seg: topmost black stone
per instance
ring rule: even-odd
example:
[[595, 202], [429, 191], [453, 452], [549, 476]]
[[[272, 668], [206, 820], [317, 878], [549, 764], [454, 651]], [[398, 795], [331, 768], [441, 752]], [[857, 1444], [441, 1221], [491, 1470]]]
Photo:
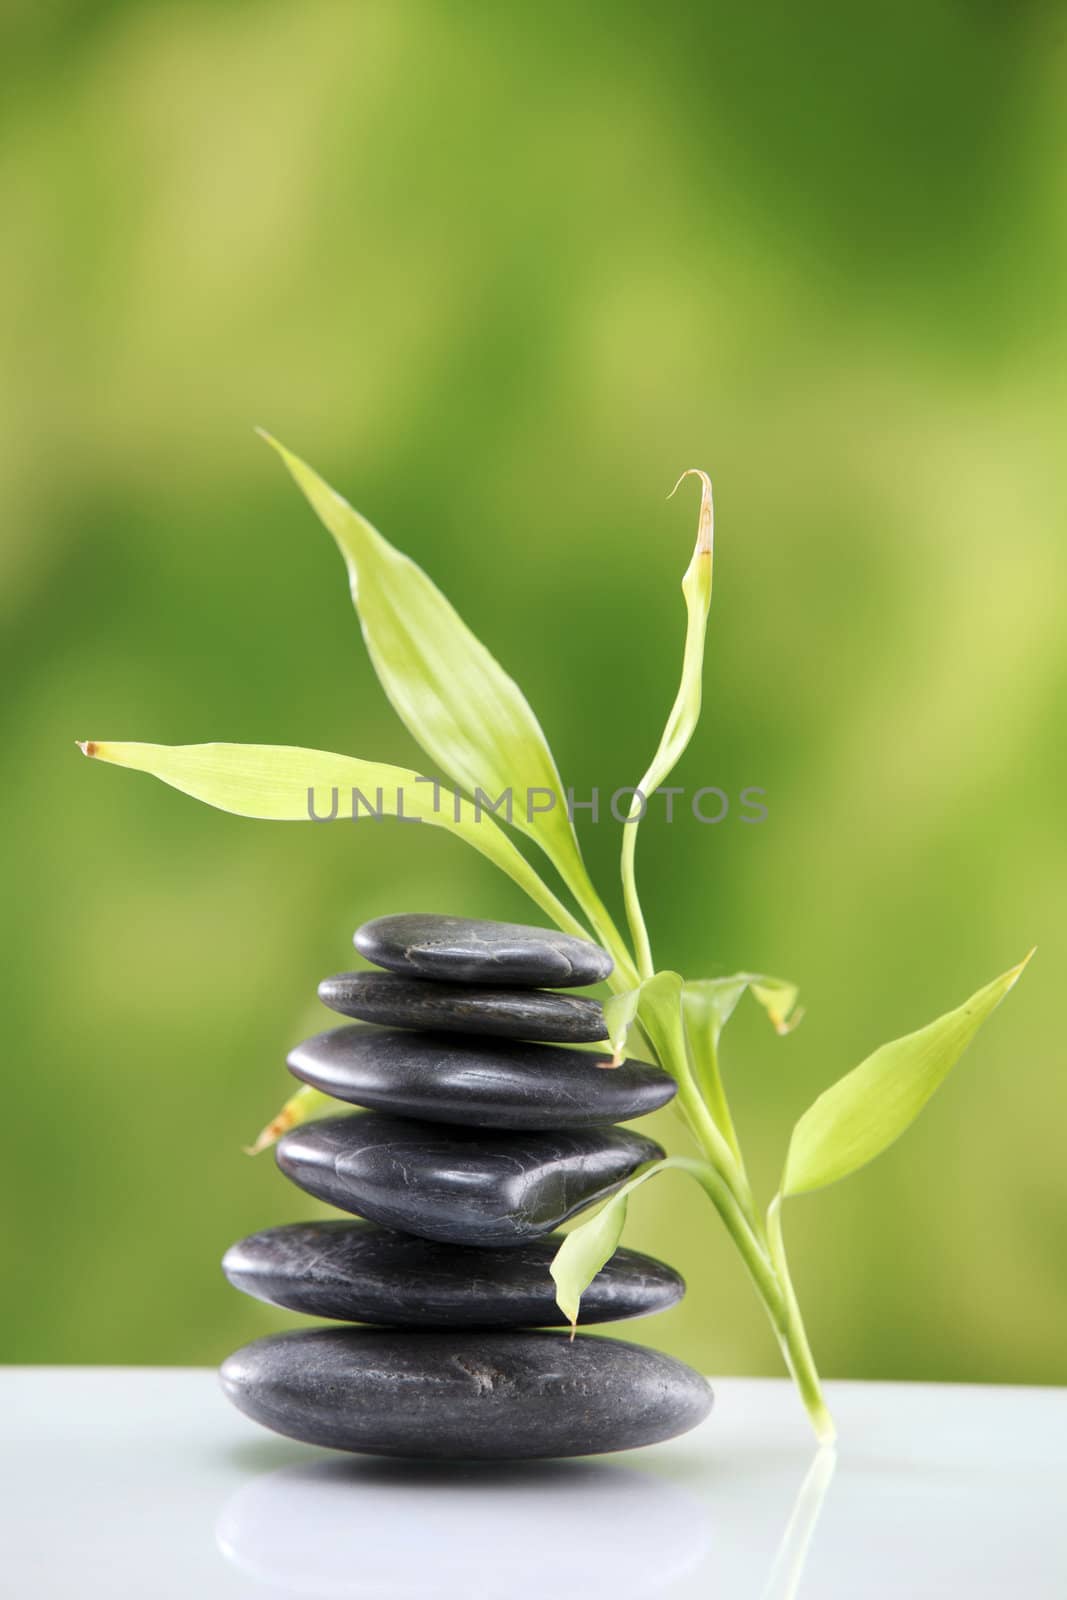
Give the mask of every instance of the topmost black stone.
[[610, 954], [592, 943], [546, 928], [449, 916], [415, 913], [379, 917], [358, 928], [354, 936], [355, 947], [368, 961], [397, 973], [440, 981], [491, 985], [500, 983], [533, 987], [576, 987], [598, 982], [609, 976], [614, 966]]

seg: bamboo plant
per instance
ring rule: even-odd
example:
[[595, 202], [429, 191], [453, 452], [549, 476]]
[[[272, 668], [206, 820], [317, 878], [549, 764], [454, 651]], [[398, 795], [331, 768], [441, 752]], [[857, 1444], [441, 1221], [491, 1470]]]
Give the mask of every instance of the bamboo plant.
[[[679, 687], [655, 755], [637, 787], [622, 835], [621, 872], [627, 931], [619, 928], [589, 876], [567, 806], [513, 808], [510, 825], [544, 856], [572, 903], [566, 904], [481, 798], [509, 791], [565, 793], [549, 744], [525, 696], [421, 568], [394, 547], [304, 462], [266, 435], [341, 550], [370, 659], [393, 708], [453, 790], [412, 770], [313, 749], [216, 743], [184, 746], [86, 741], [80, 748], [96, 760], [147, 772], [212, 806], [243, 816], [275, 820], [309, 820], [311, 794], [338, 791], [375, 795], [379, 810], [445, 828], [488, 857], [562, 930], [600, 942], [616, 962], [604, 1011], [614, 1063], [629, 1050], [661, 1065], [677, 1082], [677, 1102], [694, 1148], [647, 1164], [594, 1214], [568, 1232], [551, 1266], [559, 1305], [574, 1329], [583, 1292], [620, 1242], [630, 1194], [664, 1172], [678, 1171], [695, 1180], [719, 1214], [743, 1260], [820, 1441], [835, 1437], [788, 1267], [782, 1228], [783, 1202], [845, 1178], [879, 1155], [908, 1127], [1023, 970], [1025, 960], [925, 1027], [882, 1046], [818, 1097], [793, 1127], [779, 1188], [763, 1210], [753, 1193], [719, 1067], [720, 1036], [746, 990], [782, 1035], [801, 1019], [794, 984], [748, 971], [708, 980], [657, 969], [637, 889], [636, 846], [644, 802], [673, 772], [697, 726], [713, 571], [713, 487], [702, 471], [697, 540], [681, 585], [688, 619]], [[325, 1106], [325, 1097], [305, 1086], [292, 1096], [252, 1148], [260, 1149]]]

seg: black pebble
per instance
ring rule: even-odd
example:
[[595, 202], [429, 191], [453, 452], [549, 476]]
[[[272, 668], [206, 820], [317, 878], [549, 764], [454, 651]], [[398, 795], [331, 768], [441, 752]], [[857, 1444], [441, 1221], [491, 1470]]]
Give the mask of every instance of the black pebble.
[[506, 1133], [459, 1129], [367, 1112], [309, 1122], [284, 1135], [275, 1149], [278, 1166], [294, 1183], [327, 1203], [400, 1231], [459, 1245], [482, 1246], [518, 1245], [549, 1233], [567, 1218], [611, 1193], [642, 1164], [664, 1154], [654, 1141], [622, 1128], [523, 1133]]
[[[221, 1378], [227, 1396], [248, 1416], [282, 1434], [317, 1446], [382, 1455], [442, 1459], [512, 1459], [584, 1455], [648, 1445], [687, 1431], [708, 1416], [713, 1396], [705, 1378], [671, 1357], [626, 1342], [548, 1332], [395, 1332], [370, 1328], [328, 1328], [271, 1335], [235, 1352], [222, 1365]], [[545, 1558], [546, 1551], [531, 1551], [531, 1559]]]
[[452, 1035], [440, 1035], [354, 1024], [319, 1034], [296, 1047], [287, 1058], [293, 1075], [333, 1097], [356, 1105], [409, 1117], [482, 1128], [525, 1129], [582, 1128], [624, 1121], [650, 1113], [667, 1103], [677, 1091], [674, 1081], [657, 1066], [630, 1059], [614, 1069], [604, 1064], [608, 1054], [543, 1044]]
[[614, 964], [610, 955], [595, 944], [552, 930], [532, 926], [432, 914], [401, 914], [379, 917], [357, 929], [353, 941], [360, 954], [378, 966], [402, 974], [445, 982], [532, 987], [575, 987], [596, 983], [610, 976]]
[[[406, 1327], [483, 1327], [564, 1326], [549, 1268], [563, 1235], [554, 1235], [511, 1248], [474, 1249], [425, 1240], [357, 1220], [333, 1220], [291, 1224], [259, 1231], [231, 1246], [223, 1259], [223, 1270], [233, 1286], [262, 1300], [311, 1316]], [[663, 1263], [628, 1249], [619, 1249], [582, 1294], [580, 1320], [583, 1325], [642, 1316], [668, 1309], [683, 1297], [685, 1285], [680, 1275]]]
[[601, 1004], [588, 998], [542, 990], [513, 990], [448, 984], [378, 972], [351, 972], [326, 978], [317, 991], [322, 1002], [335, 1011], [367, 1022], [412, 1029], [468, 1033], [563, 1043], [596, 1042], [607, 1038]]

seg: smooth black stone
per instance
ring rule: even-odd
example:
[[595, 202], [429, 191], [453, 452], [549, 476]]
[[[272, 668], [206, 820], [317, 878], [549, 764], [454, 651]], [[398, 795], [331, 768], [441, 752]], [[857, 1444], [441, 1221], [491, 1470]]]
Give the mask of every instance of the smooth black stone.
[[378, 966], [402, 974], [439, 981], [470, 984], [568, 988], [597, 983], [610, 975], [614, 964], [610, 955], [598, 946], [563, 933], [539, 927], [431, 914], [400, 914], [376, 918], [357, 929], [353, 941], [360, 954]]
[[592, 999], [540, 990], [514, 990], [471, 987], [403, 977], [392, 973], [352, 972], [329, 977], [318, 986], [319, 999], [333, 1010], [367, 1022], [402, 1028], [465, 1033], [564, 1043], [596, 1042], [607, 1038], [601, 1005]]
[[676, 1083], [658, 1067], [632, 1059], [613, 1069], [605, 1065], [606, 1055], [546, 1044], [424, 1033], [354, 1024], [322, 1033], [296, 1046], [287, 1059], [295, 1077], [342, 1101], [403, 1116], [474, 1127], [518, 1130], [592, 1127], [638, 1118], [666, 1104], [676, 1093]]
[[[557, 1305], [549, 1267], [562, 1239], [562, 1234], [510, 1248], [474, 1249], [420, 1239], [366, 1222], [333, 1220], [293, 1224], [261, 1230], [231, 1246], [221, 1263], [228, 1279], [236, 1288], [259, 1299], [310, 1316], [394, 1326], [507, 1328], [567, 1325]], [[685, 1293], [684, 1279], [667, 1265], [637, 1252], [620, 1248], [582, 1294], [580, 1322], [585, 1325], [654, 1314], [677, 1303]]]
[[367, 1112], [309, 1122], [283, 1135], [276, 1148], [277, 1165], [295, 1184], [327, 1203], [400, 1231], [463, 1246], [510, 1246], [545, 1235], [569, 1217], [612, 1192], [643, 1163], [664, 1155], [656, 1142], [623, 1128], [523, 1133], [491, 1132], [440, 1126]]
[[707, 1417], [713, 1401], [710, 1386], [701, 1375], [670, 1356], [622, 1341], [545, 1332], [394, 1331], [369, 1328], [326, 1328], [269, 1335], [235, 1352], [221, 1366], [221, 1380], [227, 1396], [244, 1414], [288, 1437], [328, 1448], [390, 1456], [476, 1460], [545, 1458], [610, 1452], [656, 1443], [689, 1430]]

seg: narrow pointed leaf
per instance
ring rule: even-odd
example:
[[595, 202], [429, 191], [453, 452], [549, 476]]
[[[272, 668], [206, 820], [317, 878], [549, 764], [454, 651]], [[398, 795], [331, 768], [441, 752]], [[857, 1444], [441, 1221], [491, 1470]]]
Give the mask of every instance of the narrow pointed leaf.
[[574, 1228], [563, 1241], [549, 1269], [556, 1286], [556, 1302], [573, 1329], [578, 1321], [581, 1297], [597, 1274], [616, 1251], [626, 1219], [627, 1199], [625, 1192], [619, 1192], [590, 1219]]
[[1013, 987], [1030, 958], [1029, 954], [1023, 962], [975, 993], [967, 1002], [916, 1032], [884, 1045], [819, 1097], [796, 1124], [791, 1139], [782, 1188], [785, 1197], [821, 1188], [853, 1173], [880, 1154], [906, 1130], [947, 1075], [983, 1022]]
[[681, 584], [687, 611], [687, 627], [679, 687], [653, 760], [638, 784], [623, 835], [622, 854], [622, 879], [628, 919], [643, 977], [652, 974], [652, 958], [636, 885], [634, 864], [638, 826], [648, 800], [665, 781], [688, 746], [699, 720], [702, 700], [702, 680], [706, 631], [712, 593], [714, 516], [711, 480], [706, 472], [690, 468], [678, 481], [675, 490], [688, 475], [700, 478], [702, 489], [697, 538], [693, 554]]
[[408, 769], [302, 747], [218, 743], [172, 746], [146, 743], [86, 741], [81, 747], [86, 755], [105, 762], [146, 772], [213, 807], [238, 815], [267, 820], [325, 820], [336, 807], [337, 818], [351, 817], [354, 804], [363, 828], [376, 825], [369, 812], [437, 826], [465, 840], [519, 885], [561, 928], [582, 938], [588, 935], [541, 880], [503, 831], [469, 802]]
[[426, 573], [413, 561], [395, 548], [300, 458], [267, 436], [338, 546], [346, 562], [352, 595], [372, 664], [392, 705], [413, 736], [445, 774], [470, 798], [481, 790], [488, 804], [511, 792], [513, 824], [531, 836], [546, 852], [573, 889], [587, 881], [556, 764], [538, 720], [518, 686], [464, 622]]
[[679, 688], [654, 757], [639, 786], [648, 795], [670, 775], [689, 743], [699, 720], [702, 698], [702, 677], [706, 630], [712, 594], [714, 514], [711, 480], [706, 472], [690, 468], [679, 480], [679, 486], [685, 477], [694, 476], [700, 479], [702, 488], [697, 537], [692, 557], [682, 580], [682, 590], [687, 610], [687, 629]]
[[668, 1157], [649, 1164], [626, 1182], [599, 1211], [573, 1228], [562, 1242], [549, 1268], [557, 1290], [557, 1303], [573, 1329], [578, 1321], [581, 1296], [618, 1247], [627, 1215], [628, 1199], [631, 1193], [649, 1179], [667, 1170], [682, 1170], [704, 1182], [714, 1182], [714, 1176], [703, 1163], [684, 1157]]

